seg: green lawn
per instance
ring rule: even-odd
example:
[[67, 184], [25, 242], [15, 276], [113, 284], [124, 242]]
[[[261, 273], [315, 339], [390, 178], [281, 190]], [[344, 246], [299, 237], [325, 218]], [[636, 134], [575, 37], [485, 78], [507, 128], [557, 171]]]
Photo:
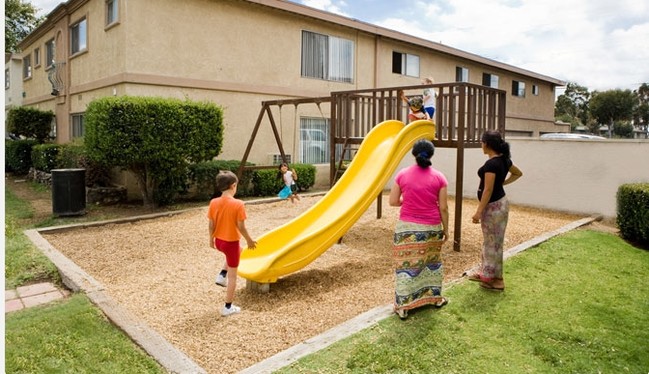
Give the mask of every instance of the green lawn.
[[[10, 313], [5, 315], [5, 373], [162, 373], [166, 372], [155, 361], [138, 347], [120, 330], [111, 324], [97, 308], [92, 305], [85, 295], [77, 294], [63, 301]], [[31, 242], [23, 233], [24, 228], [18, 224], [20, 219], [30, 218], [33, 212], [28, 202], [20, 200], [5, 188], [5, 289], [41, 281], [50, 281], [60, 284], [60, 278], [56, 268]]]
[[508, 260], [505, 264], [506, 292], [498, 293], [480, 289], [477, 284], [467, 281], [448, 289], [445, 294], [451, 299], [450, 304], [440, 310], [426, 309], [413, 313], [405, 322], [394, 316], [326, 349], [306, 357], [279, 373], [649, 373], [649, 289], [646, 282], [649, 277], [649, 252], [635, 248], [614, 235], [581, 229], [561, 236]]

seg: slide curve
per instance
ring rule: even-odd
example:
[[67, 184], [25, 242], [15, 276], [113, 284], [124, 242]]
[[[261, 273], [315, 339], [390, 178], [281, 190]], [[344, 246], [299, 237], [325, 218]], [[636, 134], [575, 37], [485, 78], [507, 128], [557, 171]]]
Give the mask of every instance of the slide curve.
[[266, 233], [257, 239], [257, 247], [253, 250], [246, 249], [242, 251], [238, 274], [246, 279], [260, 283], [274, 283], [280, 277], [297, 271], [305, 267], [337, 242], [352, 226], [369, 207], [381, 192], [405, 155], [410, 152], [415, 142], [421, 138], [435, 139], [435, 124], [426, 120], [415, 121], [407, 125], [395, 120], [389, 120], [379, 124], [368, 133], [346, 171], [334, 186], [314, 205], [297, 217], [281, 226]]

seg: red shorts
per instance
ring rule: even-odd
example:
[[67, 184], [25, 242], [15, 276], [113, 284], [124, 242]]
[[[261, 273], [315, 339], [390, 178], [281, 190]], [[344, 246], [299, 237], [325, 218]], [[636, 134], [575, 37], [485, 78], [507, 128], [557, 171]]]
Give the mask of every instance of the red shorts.
[[239, 241], [226, 241], [215, 238], [215, 246], [217, 250], [225, 254], [228, 267], [233, 268], [237, 268], [239, 264], [240, 259], [241, 249]]

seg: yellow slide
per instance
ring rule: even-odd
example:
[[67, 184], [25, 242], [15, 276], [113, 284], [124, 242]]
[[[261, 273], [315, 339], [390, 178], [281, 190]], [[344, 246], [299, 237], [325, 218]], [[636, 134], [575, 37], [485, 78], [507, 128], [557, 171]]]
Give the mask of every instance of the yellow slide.
[[278, 277], [290, 274], [304, 268], [338, 241], [360, 217], [383, 190], [385, 185], [405, 155], [410, 152], [415, 142], [421, 138], [435, 139], [435, 124], [426, 120], [419, 120], [406, 125], [399, 121], [391, 120], [377, 125], [367, 135], [346, 171], [334, 186], [313, 206], [291, 221], [265, 234], [257, 239], [257, 247], [253, 250], [242, 251], [238, 274], [246, 279], [260, 283], [272, 283], [277, 281]]

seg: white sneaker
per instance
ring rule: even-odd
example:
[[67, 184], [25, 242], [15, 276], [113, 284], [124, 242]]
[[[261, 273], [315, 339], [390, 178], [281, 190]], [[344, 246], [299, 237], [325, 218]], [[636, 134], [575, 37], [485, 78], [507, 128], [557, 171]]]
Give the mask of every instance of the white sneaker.
[[233, 305], [232, 304], [230, 308], [226, 308], [224, 305], [221, 311], [221, 316], [223, 316], [223, 317], [238, 313], [241, 311], [241, 308], [237, 306]]
[[220, 286], [225, 287], [227, 287], [227, 278], [219, 273], [216, 278], [215, 283]]

